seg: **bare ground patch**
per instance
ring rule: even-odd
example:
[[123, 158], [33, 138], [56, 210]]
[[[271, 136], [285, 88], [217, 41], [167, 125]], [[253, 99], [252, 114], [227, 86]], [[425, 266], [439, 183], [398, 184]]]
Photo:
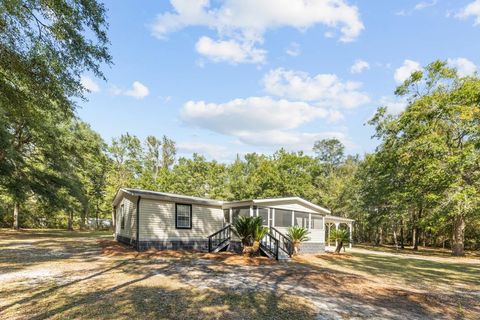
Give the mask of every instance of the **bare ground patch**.
[[[263, 319], [267, 318], [286, 319], [343, 319], [356, 318], [423, 319], [477, 318], [480, 314], [479, 297], [474, 293], [480, 291], [475, 281], [470, 283], [470, 272], [476, 272], [477, 264], [465, 264], [465, 272], [455, 266], [434, 265], [432, 270], [438, 276], [451, 271], [449, 281], [461, 279], [463, 290], [442, 291], [434, 287], [426, 291], [419, 278], [414, 278], [418, 285], [396, 280], [400, 273], [390, 273], [389, 260], [378, 259], [373, 255], [360, 255], [356, 253], [301, 256], [290, 262], [276, 262], [263, 257], [248, 258], [230, 253], [211, 254], [200, 252], [176, 251], [150, 251], [138, 253], [126, 246], [107, 239], [84, 237], [40, 237], [11, 234], [5, 235], [0, 232], [0, 285], [0, 318], [19, 319], [54, 319], [85, 318], [120, 319], [134, 318], [153, 319]], [[413, 262], [400, 257], [396, 264]], [[376, 270], [384, 268], [388, 267], [383, 275]], [[409, 270], [403, 270], [405, 277], [411, 276]], [[421, 263], [408, 268], [429, 266]]]

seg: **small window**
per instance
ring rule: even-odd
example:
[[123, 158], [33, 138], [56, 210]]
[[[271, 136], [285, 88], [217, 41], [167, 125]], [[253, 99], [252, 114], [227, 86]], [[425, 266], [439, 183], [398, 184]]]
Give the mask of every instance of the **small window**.
[[188, 204], [176, 204], [176, 228], [179, 229], [191, 229], [192, 227], [192, 205]]
[[120, 223], [121, 229], [125, 229], [125, 218], [124, 205], [122, 204], [120, 208], [120, 213], [121, 225]]
[[303, 212], [294, 212], [294, 220], [295, 226], [298, 226], [309, 229], [308, 222], [308, 215], [310, 214]]
[[292, 211], [279, 209], [275, 209], [275, 226], [278, 227], [291, 227], [292, 225]]
[[225, 209], [223, 210], [224, 214], [224, 223], [227, 224], [231, 223], [230, 220], [230, 211], [229, 209]]
[[323, 217], [315, 215], [312, 214], [311, 219], [312, 229], [323, 229]]

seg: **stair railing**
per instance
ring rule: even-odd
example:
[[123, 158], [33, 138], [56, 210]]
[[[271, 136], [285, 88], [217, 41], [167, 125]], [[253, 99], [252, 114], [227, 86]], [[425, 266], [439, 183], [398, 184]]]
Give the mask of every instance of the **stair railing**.
[[270, 227], [270, 231], [273, 237], [279, 240], [278, 241], [279, 250], [282, 251], [290, 257], [292, 256], [293, 252], [293, 244], [291, 240], [278, 230], [274, 227]]
[[231, 238], [231, 225], [229, 224], [224, 227], [216, 232], [208, 236], [208, 252], [213, 252], [213, 251], [229, 242]]
[[277, 261], [279, 258], [279, 240], [277, 239], [269, 232], [261, 239], [260, 244], [260, 248], [261, 248], [276, 259]]

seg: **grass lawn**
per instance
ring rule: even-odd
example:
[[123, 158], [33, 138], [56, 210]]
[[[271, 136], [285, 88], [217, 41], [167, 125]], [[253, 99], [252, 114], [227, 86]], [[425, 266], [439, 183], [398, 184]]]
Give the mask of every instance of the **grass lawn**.
[[68, 232], [56, 230], [26, 231], [17, 232], [0, 229], [0, 319], [208, 319], [338, 319], [361, 318], [424, 319], [480, 319], [480, 259], [475, 256], [457, 259], [448, 256], [421, 254], [400, 254], [390, 250], [375, 251], [362, 248], [350, 250], [340, 256], [329, 254], [299, 256], [287, 263], [274, 261], [264, 258], [246, 258], [229, 253], [210, 254], [197, 252], [157, 251], [138, 253], [113, 241], [109, 232]]

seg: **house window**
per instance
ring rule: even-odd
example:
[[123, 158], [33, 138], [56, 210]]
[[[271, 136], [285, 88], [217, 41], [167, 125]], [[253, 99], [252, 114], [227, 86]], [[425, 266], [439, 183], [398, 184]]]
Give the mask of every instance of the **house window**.
[[323, 229], [323, 217], [321, 216], [313, 215], [312, 213], [311, 220], [311, 224], [312, 224], [311, 228], [314, 229]]
[[229, 209], [225, 209], [223, 210], [224, 214], [224, 223], [227, 224], [231, 223], [230, 218], [230, 211]]
[[192, 205], [188, 204], [176, 204], [176, 213], [175, 217], [176, 221], [176, 228], [179, 229], [191, 229], [192, 227]]
[[292, 211], [279, 209], [275, 209], [275, 226], [278, 227], [291, 227], [292, 225]]
[[304, 212], [294, 212], [294, 220], [295, 226], [298, 226], [309, 229], [308, 222], [308, 218], [309, 214]]
[[120, 215], [121, 225], [120, 223], [121, 229], [125, 229], [125, 219], [124, 204], [122, 204], [120, 208]]

